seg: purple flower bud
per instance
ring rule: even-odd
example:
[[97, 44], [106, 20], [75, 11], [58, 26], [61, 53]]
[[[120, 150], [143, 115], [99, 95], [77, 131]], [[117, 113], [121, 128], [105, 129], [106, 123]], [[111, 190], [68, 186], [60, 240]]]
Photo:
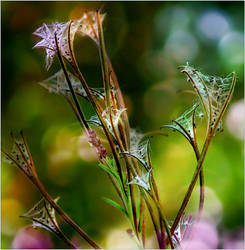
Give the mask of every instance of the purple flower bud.
[[27, 227], [20, 229], [13, 241], [12, 246], [15, 249], [52, 249], [54, 246], [52, 241], [51, 240], [49, 233], [39, 229], [35, 229], [30, 226], [27, 226]]

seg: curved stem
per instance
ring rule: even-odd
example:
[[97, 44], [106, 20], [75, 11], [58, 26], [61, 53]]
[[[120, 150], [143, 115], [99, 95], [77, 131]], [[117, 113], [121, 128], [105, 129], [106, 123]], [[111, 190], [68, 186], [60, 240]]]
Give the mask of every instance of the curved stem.
[[66, 69], [65, 65], [60, 52], [59, 48], [56, 33], [55, 35], [55, 39], [57, 50], [57, 54], [63, 71], [68, 85], [73, 99], [77, 109], [79, 116], [83, 124], [85, 129], [88, 130], [89, 128], [89, 127], [83, 114], [79, 103], [75, 93], [73, 89], [72, 84], [68, 75], [68, 73]]
[[[194, 109], [192, 118], [193, 136], [192, 143], [191, 143], [195, 153], [197, 162], [199, 162], [198, 161], [200, 157], [200, 153], [197, 141], [196, 129], [195, 118], [195, 114], [198, 106], [197, 105], [195, 109]], [[199, 220], [200, 219], [204, 204], [204, 173], [202, 168], [199, 175], [200, 189], [200, 193], [199, 206], [197, 220]]]
[[187, 205], [191, 195], [196, 182], [199, 175], [202, 169], [202, 165], [204, 161], [205, 157], [211, 141], [214, 135], [218, 125], [226, 109], [231, 98], [231, 96], [233, 92], [236, 80], [236, 74], [233, 72], [232, 84], [227, 97], [225, 101], [218, 117], [212, 129], [209, 123], [208, 125], [207, 134], [205, 142], [199, 159], [194, 173], [186, 194], [180, 208], [173, 224], [171, 228], [171, 233], [175, 233], [174, 232], [185, 209]]
[[212, 137], [209, 136], [205, 142], [201, 155], [198, 161], [197, 166], [193, 175], [191, 182], [189, 186], [186, 194], [179, 210], [177, 215], [171, 228], [171, 233], [173, 234], [178, 224], [180, 219], [183, 214], [186, 207], [188, 203], [190, 198], [196, 182], [202, 168], [202, 165], [203, 163]]
[[[204, 196], [205, 192], [204, 183], [204, 175], [203, 168], [201, 168], [199, 176], [200, 187], [200, 191], [199, 206], [197, 220], [199, 220], [200, 219], [204, 204]], [[200, 157], [200, 153], [196, 143], [196, 141], [194, 141], [192, 145], [195, 152], [197, 162], [199, 161]]]

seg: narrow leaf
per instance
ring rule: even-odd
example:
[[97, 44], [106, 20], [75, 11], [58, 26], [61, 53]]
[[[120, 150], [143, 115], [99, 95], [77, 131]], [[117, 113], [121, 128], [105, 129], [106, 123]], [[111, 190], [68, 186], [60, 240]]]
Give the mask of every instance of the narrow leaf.
[[116, 208], [120, 211], [127, 217], [128, 217], [128, 215], [127, 211], [123, 208], [116, 202], [108, 198], [104, 197], [102, 199], [112, 206]]

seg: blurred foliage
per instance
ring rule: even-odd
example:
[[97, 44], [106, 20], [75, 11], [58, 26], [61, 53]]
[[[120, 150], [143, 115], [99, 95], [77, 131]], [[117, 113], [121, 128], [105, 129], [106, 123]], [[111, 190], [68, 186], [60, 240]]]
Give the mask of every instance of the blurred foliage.
[[[31, 33], [44, 22], [64, 21], [80, 17], [85, 9], [90, 10], [101, 8], [107, 15], [104, 25], [106, 46], [119, 80], [127, 104], [131, 126], [143, 131], [157, 130], [162, 124], [168, 124], [192, 104], [192, 95], [177, 91], [191, 88], [184, 77], [176, 68], [187, 61], [205, 73], [219, 75], [226, 75], [234, 70], [238, 74], [238, 79], [233, 98], [233, 103], [243, 98], [244, 87], [243, 40], [243, 26], [244, 14], [242, 2], [58, 2], [7, 2], [1, 1], [2, 33], [2, 147], [6, 150], [11, 149], [10, 131], [18, 132], [22, 128], [28, 141], [41, 179], [53, 197], [61, 196], [60, 203], [64, 210], [96, 240], [105, 247], [116, 247], [107, 245], [107, 237], [120, 228], [127, 229], [127, 223], [121, 214], [102, 200], [103, 196], [112, 198], [116, 195], [104, 172], [98, 167], [95, 158], [84, 137], [79, 138], [81, 131], [70, 108], [61, 97], [49, 93], [37, 84], [58, 70], [58, 61], [47, 73], [44, 64], [44, 52], [31, 49], [37, 39]], [[205, 184], [209, 189], [206, 198], [207, 206], [212, 210], [212, 204], [216, 204], [217, 212], [220, 217], [220, 226], [227, 230], [243, 225], [244, 196], [243, 191], [243, 141], [229, 132], [225, 124], [225, 131], [215, 137], [204, 164]], [[153, 166], [167, 216], [173, 219], [181, 202], [195, 166], [195, 158], [188, 144], [177, 134], [169, 132], [169, 136], [153, 139], [152, 148]], [[2, 248], [9, 248], [17, 230], [29, 223], [17, 217], [30, 208], [41, 197], [28, 180], [17, 170], [4, 164], [2, 170]], [[75, 48], [81, 69], [91, 86], [102, 86], [102, 80], [97, 49], [90, 40], [76, 37]], [[93, 114], [91, 107], [82, 101], [87, 117]], [[190, 210], [197, 207], [198, 194], [191, 203]], [[69, 236], [74, 236], [69, 228], [65, 228]], [[203, 134], [204, 130], [200, 128], [199, 134]], [[211, 199], [211, 206], [208, 202], [210, 194]]]

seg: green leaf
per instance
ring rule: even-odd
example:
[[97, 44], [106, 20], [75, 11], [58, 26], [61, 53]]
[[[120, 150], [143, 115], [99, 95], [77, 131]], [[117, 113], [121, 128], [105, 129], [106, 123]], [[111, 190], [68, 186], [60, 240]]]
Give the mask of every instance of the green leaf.
[[127, 211], [123, 208], [116, 202], [108, 198], [104, 197], [102, 197], [102, 199], [112, 206], [116, 208], [122, 212], [124, 214], [125, 214], [126, 217], [128, 217], [128, 215]]
[[124, 194], [124, 193], [123, 189], [124, 191], [123, 183], [122, 183], [118, 173], [117, 172], [117, 171], [114, 165], [114, 161], [112, 159], [108, 158], [107, 157], [107, 162], [108, 166], [105, 165], [101, 163], [99, 163], [99, 166], [110, 175], [115, 178], [117, 182], [119, 187], [121, 190], [122, 194]]
[[99, 163], [99, 166], [105, 171], [109, 174], [116, 178], [117, 179], [118, 178], [118, 174], [113, 170], [101, 163]]

